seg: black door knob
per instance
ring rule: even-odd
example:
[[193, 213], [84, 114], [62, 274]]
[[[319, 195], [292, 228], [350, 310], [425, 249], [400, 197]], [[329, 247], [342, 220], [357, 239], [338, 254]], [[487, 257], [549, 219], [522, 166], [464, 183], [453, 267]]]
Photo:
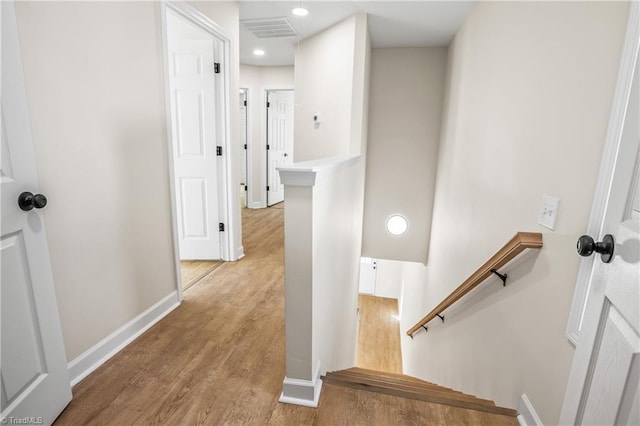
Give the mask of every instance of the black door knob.
[[41, 209], [47, 205], [47, 199], [44, 195], [40, 194], [34, 194], [30, 192], [24, 192], [19, 195], [18, 204], [21, 210], [25, 211], [29, 211], [34, 208]]
[[605, 263], [609, 263], [613, 257], [615, 246], [614, 237], [610, 234], [606, 234], [603, 238], [603, 242], [595, 242], [591, 236], [587, 235], [582, 235], [577, 242], [577, 251], [579, 255], [586, 257], [590, 256], [595, 252], [601, 254], [601, 260]]

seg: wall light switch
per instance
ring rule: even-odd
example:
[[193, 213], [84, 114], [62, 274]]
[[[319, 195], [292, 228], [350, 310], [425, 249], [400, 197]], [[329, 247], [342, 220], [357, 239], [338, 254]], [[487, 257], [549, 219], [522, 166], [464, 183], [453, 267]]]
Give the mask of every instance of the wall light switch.
[[540, 209], [538, 223], [552, 230], [556, 230], [555, 229], [556, 220], [559, 206], [559, 199], [549, 196], [544, 195], [542, 201]]
[[321, 123], [321, 115], [320, 113], [316, 113], [315, 115], [314, 113], [313, 119], [314, 123], [319, 124]]

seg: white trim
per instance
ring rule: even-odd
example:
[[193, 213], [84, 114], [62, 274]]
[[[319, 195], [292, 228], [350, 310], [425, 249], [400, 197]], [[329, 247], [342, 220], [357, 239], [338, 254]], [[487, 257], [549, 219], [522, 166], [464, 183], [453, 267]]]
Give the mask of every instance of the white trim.
[[238, 260], [244, 257], [244, 250], [243, 246], [239, 246], [236, 250], [235, 256], [236, 260]]
[[313, 380], [309, 380], [293, 379], [285, 377], [283, 381], [283, 390], [279, 398], [279, 402], [316, 408], [318, 404], [319, 399], [323, 382], [320, 378], [320, 363], [318, 363]]
[[176, 286], [179, 302], [183, 300], [182, 288], [183, 290], [181, 271], [179, 247], [179, 241], [177, 217], [177, 206], [175, 184], [175, 171], [173, 155], [173, 147], [171, 138], [172, 132], [172, 117], [170, 103], [169, 64], [167, 56], [168, 49], [167, 24], [166, 7], [161, 3], [161, 21], [162, 29], [161, 33], [162, 41], [164, 83], [165, 91], [164, 90], [165, 119], [167, 131], [167, 139], [169, 178], [170, 199], [171, 203], [172, 240]]
[[246, 87], [240, 87], [240, 90], [244, 92], [247, 105], [245, 107], [245, 142], [247, 147], [244, 151], [245, 161], [245, 167], [246, 171], [245, 176], [246, 180], [245, 187], [249, 187], [250, 190], [246, 190], [245, 199], [247, 209], [253, 204], [252, 190], [253, 182], [252, 183], [253, 175], [253, 160], [252, 155], [253, 151], [250, 128], [252, 129], [251, 117], [250, 110], [252, 103], [250, 99], [250, 89]]
[[[613, 180], [614, 169], [621, 138], [626, 110], [631, 89], [632, 81], [640, 37], [640, 7], [638, 2], [632, 2], [630, 10], [626, 35], [611, 111], [602, 157], [588, 225], [585, 233], [599, 239], [602, 234], [610, 190]], [[582, 259], [579, 266], [573, 298], [566, 331], [567, 338], [576, 346], [582, 324], [583, 318], [593, 274], [595, 256]]]
[[281, 180], [284, 185], [297, 186], [314, 186], [325, 176], [330, 172], [335, 173], [339, 171], [350, 167], [356, 164], [361, 160], [362, 156], [359, 154], [355, 155], [344, 155], [303, 162], [295, 163], [289, 166], [276, 168], [279, 171]]
[[531, 402], [526, 394], [522, 394], [518, 409], [518, 414], [517, 419], [520, 426], [544, 426], [541, 420], [537, 414]]
[[172, 311], [180, 304], [177, 291], [173, 291], [148, 309], [118, 329], [76, 358], [68, 363], [68, 368], [72, 387], [99, 367]]

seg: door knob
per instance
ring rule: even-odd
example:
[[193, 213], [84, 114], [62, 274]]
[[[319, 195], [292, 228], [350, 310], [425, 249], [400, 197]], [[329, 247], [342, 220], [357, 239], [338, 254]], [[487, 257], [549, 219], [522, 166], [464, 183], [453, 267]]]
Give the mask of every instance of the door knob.
[[597, 253], [601, 254], [601, 260], [605, 263], [609, 263], [613, 257], [615, 246], [614, 237], [610, 234], [606, 234], [603, 238], [602, 242], [595, 242], [591, 236], [587, 235], [582, 235], [577, 242], [577, 251], [579, 255], [586, 257], [592, 255], [594, 251]]
[[286, 153], [284, 153], [284, 157], [288, 157], [288, 154]]
[[34, 194], [30, 192], [24, 192], [19, 195], [18, 204], [21, 210], [25, 211], [29, 211], [34, 208], [41, 209], [47, 205], [47, 199], [44, 195], [40, 194]]

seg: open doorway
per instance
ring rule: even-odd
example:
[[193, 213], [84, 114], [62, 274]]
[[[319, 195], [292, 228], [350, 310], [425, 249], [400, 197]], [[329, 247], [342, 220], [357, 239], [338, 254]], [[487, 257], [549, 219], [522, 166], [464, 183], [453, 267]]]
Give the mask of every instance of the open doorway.
[[166, 30], [165, 46], [170, 137], [170, 162], [171, 184], [174, 219], [174, 241], [179, 269], [179, 294], [216, 269], [224, 259], [229, 259], [229, 236], [225, 229], [230, 190], [227, 186], [233, 181], [228, 176], [231, 167], [225, 155], [231, 152], [228, 131], [228, 80], [224, 61], [228, 46], [228, 39], [218, 31], [214, 23], [194, 20], [188, 6], [167, 5], [164, 10]]
[[401, 343], [401, 332], [399, 323], [402, 300], [402, 276], [403, 262], [383, 259], [377, 259], [361, 257], [360, 272], [358, 306], [359, 329], [357, 347], [357, 367], [397, 374], [403, 374]]

